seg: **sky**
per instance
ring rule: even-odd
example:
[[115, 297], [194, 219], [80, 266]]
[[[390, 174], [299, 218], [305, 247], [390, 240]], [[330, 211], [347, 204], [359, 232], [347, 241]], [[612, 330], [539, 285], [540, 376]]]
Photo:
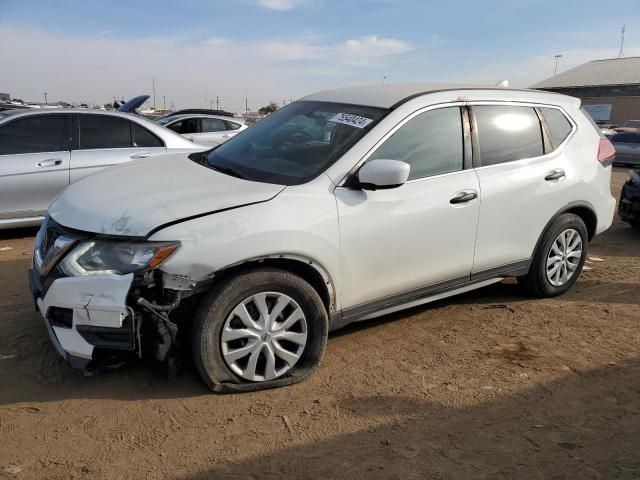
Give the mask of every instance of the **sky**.
[[216, 106], [233, 111], [244, 111], [245, 97], [252, 111], [272, 101], [281, 104], [319, 90], [351, 85], [408, 82], [469, 83], [493, 85], [505, 79], [514, 87], [525, 87], [553, 75], [555, 55], [560, 53], [559, 73], [589, 60], [617, 57], [620, 45], [620, 28], [626, 23], [625, 56], [640, 56], [640, 0], [617, 0], [611, 9], [603, 0], [197, 0], [101, 0], [0, 0], [0, 91], [28, 101], [42, 101], [46, 90], [49, 101], [59, 100], [100, 104], [151, 92], [155, 80], [156, 105], [179, 108]]

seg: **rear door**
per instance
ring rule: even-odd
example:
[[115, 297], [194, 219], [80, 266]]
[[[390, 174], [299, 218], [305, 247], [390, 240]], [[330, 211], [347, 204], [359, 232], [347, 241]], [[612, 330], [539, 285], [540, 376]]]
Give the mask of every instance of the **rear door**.
[[71, 159], [70, 179], [71, 183], [107, 167], [124, 163], [129, 161], [163, 154], [167, 151], [162, 140], [141, 125], [122, 117], [98, 114], [76, 114], [74, 121], [74, 138]]
[[233, 133], [227, 131], [227, 127], [224, 121], [220, 119], [214, 118], [200, 117], [202, 118], [198, 118], [199, 126], [199, 133], [191, 136], [193, 141], [200, 144], [214, 146], [225, 142]]
[[[479, 178], [482, 197], [473, 271], [473, 275], [481, 275], [493, 269], [516, 270], [527, 266], [536, 244], [547, 223], [559, 210], [567, 205], [575, 167], [563, 154], [563, 145], [575, 127], [558, 108], [538, 108], [528, 105], [475, 104], [471, 107], [472, 127], [474, 131], [474, 163]], [[550, 135], [543, 131], [541, 119], [545, 119]]]
[[0, 220], [19, 218], [37, 217], [45, 214], [49, 204], [69, 183], [69, 169], [70, 155], [69, 148], [70, 114], [37, 114], [27, 117], [21, 116], [0, 126]]

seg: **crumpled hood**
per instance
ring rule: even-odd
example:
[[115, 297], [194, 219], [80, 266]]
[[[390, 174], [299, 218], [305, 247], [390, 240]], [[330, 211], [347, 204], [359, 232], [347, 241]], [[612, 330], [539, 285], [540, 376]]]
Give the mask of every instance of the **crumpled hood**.
[[49, 215], [61, 225], [78, 230], [113, 235], [143, 237], [159, 226], [191, 217], [268, 200], [274, 197], [285, 188], [281, 185], [254, 182], [240, 179], [209, 169], [190, 160], [186, 154], [174, 154], [137, 161], [106, 169], [71, 185], [49, 206]]

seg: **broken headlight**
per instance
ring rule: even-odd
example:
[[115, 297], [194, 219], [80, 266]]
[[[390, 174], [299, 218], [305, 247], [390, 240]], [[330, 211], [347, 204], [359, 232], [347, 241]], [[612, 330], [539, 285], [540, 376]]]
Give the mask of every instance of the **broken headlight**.
[[64, 258], [60, 265], [61, 271], [70, 276], [77, 276], [103, 274], [125, 274], [158, 266], [178, 248], [180, 242], [123, 242], [96, 240], [82, 242]]

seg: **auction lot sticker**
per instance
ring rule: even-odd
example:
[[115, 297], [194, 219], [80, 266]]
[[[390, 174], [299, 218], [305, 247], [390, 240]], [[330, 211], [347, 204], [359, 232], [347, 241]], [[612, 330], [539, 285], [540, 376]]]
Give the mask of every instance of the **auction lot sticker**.
[[343, 124], [362, 129], [374, 120], [356, 115], [344, 113], [338, 113], [328, 120], [332, 122]]

